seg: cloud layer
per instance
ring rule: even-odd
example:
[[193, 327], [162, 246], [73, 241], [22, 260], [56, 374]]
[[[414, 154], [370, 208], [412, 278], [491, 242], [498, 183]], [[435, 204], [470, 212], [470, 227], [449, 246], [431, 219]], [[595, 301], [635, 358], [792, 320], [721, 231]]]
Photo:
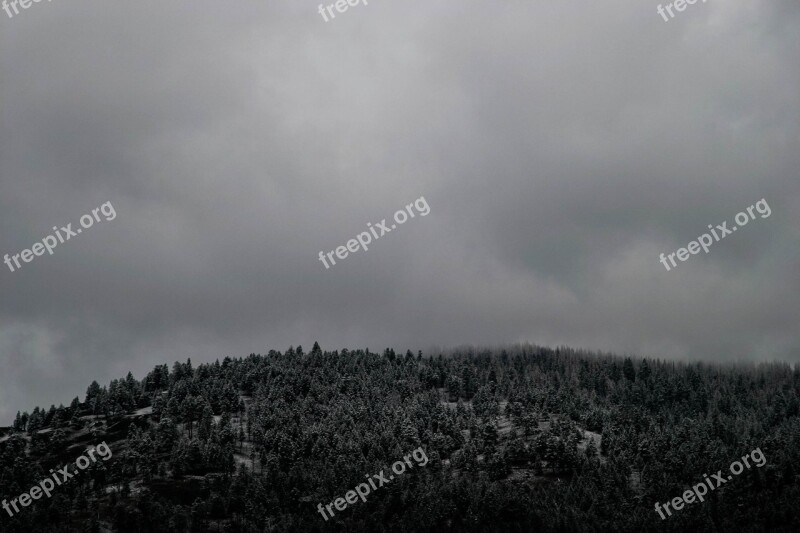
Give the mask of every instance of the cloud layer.
[[[794, 0], [754, 3], [743, 0], [697, 4], [666, 24], [647, 2], [371, 2], [325, 23], [312, 2], [73, 2], [41, 3], [0, 24], [0, 253], [15, 254], [108, 200], [119, 214], [13, 273], [0, 273], [0, 424], [32, 406], [69, 401], [89, 384], [189, 357], [198, 362], [319, 342], [325, 347], [408, 348], [529, 341], [668, 358], [723, 360], [798, 360], [800, 201], [800, 43], [797, 38], [800, 7]], [[762, 198], [773, 208], [771, 217], [757, 221], [668, 273], [657, 260]], [[329, 270], [317, 260], [318, 251], [329, 251], [423, 195], [432, 210]]]

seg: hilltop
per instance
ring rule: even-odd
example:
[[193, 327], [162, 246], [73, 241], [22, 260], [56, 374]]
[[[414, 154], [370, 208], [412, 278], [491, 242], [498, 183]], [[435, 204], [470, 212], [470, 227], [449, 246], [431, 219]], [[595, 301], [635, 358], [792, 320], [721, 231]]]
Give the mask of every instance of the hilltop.
[[[795, 531], [799, 529], [797, 464], [800, 457], [800, 371], [783, 364], [736, 366], [675, 363], [527, 346], [499, 350], [465, 351], [442, 355], [348, 350], [325, 352], [317, 344], [308, 354], [300, 347], [195, 366], [190, 361], [158, 366], [139, 381], [130, 374], [103, 387], [93, 381], [83, 399], [76, 398], [68, 405], [19, 413], [12, 427], [0, 431], [0, 493], [10, 501], [46, 477], [48, 470], [72, 462], [89, 447], [105, 441], [114, 452], [111, 460], [88, 470], [12, 518], [0, 515], [0, 530], [12, 532], [65, 531], [174, 532], [193, 531], [638, 531], [665, 530]], [[655, 502], [666, 501], [755, 448], [764, 451], [766, 466], [745, 472], [702, 504], [689, 506], [664, 521], [652, 510]], [[419, 447], [429, 460], [326, 522], [317, 512], [317, 504], [327, 504]]]

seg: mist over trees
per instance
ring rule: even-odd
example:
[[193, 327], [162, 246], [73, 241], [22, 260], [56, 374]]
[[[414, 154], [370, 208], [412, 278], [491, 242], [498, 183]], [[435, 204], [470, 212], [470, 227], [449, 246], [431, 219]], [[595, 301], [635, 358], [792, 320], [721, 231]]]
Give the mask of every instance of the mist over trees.
[[[800, 456], [800, 369], [781, 364], [731, 366], [666, 362], [527, 346], [488, 351], [463, 350], [449, 355], [360, 350], [324, 351], [316, 343], [308, 353], [301, 347], [195, 366], [189, 361], [157, 366], [140, 381], [130, 374], [105, 386], [92, 381], [83, 397], [61, 406], [21, 413], [0, 435], [0, 497], [11, 500], [38, 483], [51, 469], [71, 462], [87, 448], [105, 440], [113, 450], [112, 460], [96, 464], [13, 517], [1, 512], [0, 532], [83, 532], [440, 531], [800, 531], [798, 460]], [[691, 504], [663, 521], [654, 510], [655, 502], [665, 502], [758, 447], [768, 460], [762, 468], [750, 468], [707, 497], [706, 502]], [[319, 503], [325, 505], [420, 446], [430, 460], [325, 521], [316, 510]]]

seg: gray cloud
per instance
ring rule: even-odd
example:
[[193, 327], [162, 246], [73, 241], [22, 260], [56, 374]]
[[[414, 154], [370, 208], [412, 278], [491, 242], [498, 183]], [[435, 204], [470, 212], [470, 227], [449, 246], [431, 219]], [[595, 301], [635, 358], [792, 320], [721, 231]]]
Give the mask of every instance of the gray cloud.
[[[103, 382], [131, 371], [140, 376], [154, 364], [190, 357], [197, 362], [319, 342], [325, 347], [405, 348], [526, 341], [683, 359], [744, 360], [798, 360], [798, 294], [800, 83], [797, 3], [729, 1], [695, 5], [665, 24], [650, 3], [439, 2], [369, 3], [324, 23], [314, 3], [140, 2], [122, 5], [79, 0], [38, 4], [1, 24], [4, 42], [0, 65], [0, 253], [16, 253], [109, 200], [119, 214], [17, 271], [0, 273], [0, 421], [37, 404], [67, 403], [94, 379]], [[763, 197], [774, 211], [668, 273], [657, 261]], [[429, 200], [431, 214], [411, 221], [326, 271], [316, 253], [332, 249], [421, 196]]]

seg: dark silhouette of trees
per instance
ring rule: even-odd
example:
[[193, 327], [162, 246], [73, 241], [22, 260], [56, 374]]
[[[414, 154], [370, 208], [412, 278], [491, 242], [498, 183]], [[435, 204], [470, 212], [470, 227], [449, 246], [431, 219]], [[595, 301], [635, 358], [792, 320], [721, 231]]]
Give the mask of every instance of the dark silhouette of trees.
[[[17, 515], [0, 519], [0, 530], [12, 532], [89, 531], [430, 531], [764, 531], [800, 531], [798, 472], [800, 456], [800, 371], [783, 364], [725, 366], [600, 356], [561, 347], [556, 350], [524, 346], [494, 352], [467, 350], [449, 355], [360, 350], [324, 351], [316, 342], [308, 354], [300, 347], [195, 366], [190, 362], [157, 366], [139, 382], [130, 374], [104, 387], [93, 381], [83, 401], [17, 414], [6, 438], [0, 435], [0, 498], [14, 499], [45, 477], [49, 469], [71, 462], [87, 447], [105, 440], [113, 446], [113, 459], [95, 465]], [[747, 469], [702, 504], [691, 505], [662, 522], [652, 504], [667, 501], [758, 447], [768, 460], [764, 467]], [[317, 503], [327, 504], [421, 446], [428, 458], [427, 466], [417, 466], [326, 522], [316, 510]]]

